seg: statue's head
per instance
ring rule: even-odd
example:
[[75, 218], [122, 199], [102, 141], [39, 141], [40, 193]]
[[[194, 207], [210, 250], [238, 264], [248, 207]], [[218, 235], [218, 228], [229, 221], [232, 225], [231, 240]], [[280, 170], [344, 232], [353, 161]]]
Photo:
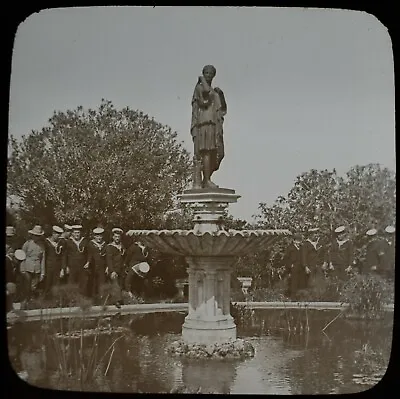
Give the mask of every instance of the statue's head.
[[215, 77], [216, 73], [216, 68], [212, 65], [207, 65], [203, 67], [202, 73], [204, 77], [208, 83], [211, 83], [212, 79]]

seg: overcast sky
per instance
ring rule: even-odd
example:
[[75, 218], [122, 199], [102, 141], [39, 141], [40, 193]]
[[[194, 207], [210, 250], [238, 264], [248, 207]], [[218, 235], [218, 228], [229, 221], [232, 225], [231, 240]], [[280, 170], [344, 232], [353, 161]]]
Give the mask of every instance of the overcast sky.
[[192, 152], [190, 135], [191, 99], [194, 86], [205, 64], [214, 64], [218, 71], [213, 83], [223, 89], [229, 106], [224, 127], [226, 156], [213, 180], [222, 187], [234, 188], [243, 198], [229, 209], [234, 216], [249, 219], [257, 212], [258, 202], [272, 203], [278, 196], [287, 194], [298, 174], [312, 169], [336, 169], [343, 175], [352, 165], [376, 162], [395, 170], [394, 113], [394, 77], [391, 39], [385, 27], [372, 15], [358, 11], [288, 8], [156, 7], [95, 7], [45, 10], [30, 16], [18, 27], [13, 55], [10, 97], [10, 133], [18, 137], [45, 126], [55, 110], [75, 109], [79, 105], [96, 108], [103, 98], [111, 100], [118, 109], [126, 106], [141, 110], [177, 131], [186, 148]]

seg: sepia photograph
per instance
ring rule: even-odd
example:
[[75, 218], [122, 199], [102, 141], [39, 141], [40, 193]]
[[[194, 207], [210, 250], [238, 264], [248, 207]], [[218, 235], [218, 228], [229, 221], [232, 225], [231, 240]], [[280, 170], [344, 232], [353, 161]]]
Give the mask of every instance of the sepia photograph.
[[16, 27], [11, 56], [6, 176], [4, 344], [12, 372], [17, 383], [52, 391], [130, 393], [315, 395], [361, 393], [386, 380], [392, 349], [394, 314], [396, 213], [395, 98], [392, 39], [385, 24], [367, 11], [333, 8], [192, 6], [96, 6], [43, 9], [30, 15]]

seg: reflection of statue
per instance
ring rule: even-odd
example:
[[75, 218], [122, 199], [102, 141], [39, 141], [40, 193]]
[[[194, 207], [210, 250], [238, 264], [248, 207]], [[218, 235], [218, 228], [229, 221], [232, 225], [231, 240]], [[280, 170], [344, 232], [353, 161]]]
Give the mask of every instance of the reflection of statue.
[[182, 381], [184, 385], [189, 392], [196, 392], [204, 394], [230, 394], [232, 386], [234, 385], [237, 374], [236, 371], [238, 363], [233, 361], [214, 360], [219, 364], [211, 368], [209, 362], [205, 361], [201, 362], [187, 361], [183, 360], [182, 363]]
[[194, 169], [193, 188], [209, 188], [218, 187], [210, 179], [212, 174], [217, 170], [224, 156], [223, 129], [223, 125], [224, 117], [227, 111], [227, 107], [222, 89], [211, 87], [212, 81], [216, 74], [215, 66], [208, 65], [203, 68], [203, 75], [199, 77], [198, 81], [195, 87], [192, 99], [192, 112], [191, 133], [194, 144]]

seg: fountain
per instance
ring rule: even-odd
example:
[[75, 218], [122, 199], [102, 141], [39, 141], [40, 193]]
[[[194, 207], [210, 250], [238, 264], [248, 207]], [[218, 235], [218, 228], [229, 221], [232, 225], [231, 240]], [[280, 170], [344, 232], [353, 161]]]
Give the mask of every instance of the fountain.
[[189, 266], [187, 270], [189, 283], [189, 311], [182, 328], [182, 346], [176, 344], [175, 351], [179, 352], [182, 347], [194, 346], [209, 347], [204, 353], [210, 355], [217, 352], [217, 348], [237, 342], [237, 354], [246, 347], [240, 340], [236, 340], [236, 325], [230, 313], [230, 278], [232, 266], [238, 257], [259, 249], [273, 245], [280, 237], [292, 234], [287, 230], [226, 230], [224, 226], [224, 216], [229, 205], [236, 202], [240, 197], [233, 189], [220, 188], [210, 180], [212, 173], [217, 170], [224, 155], [222, 132], [223, 118], [226, 112], [226, 102], [221, 89], [211, 87], [211, 81], [215, 74], [215, 67], [206, 66], [196, 85], [192, 102], [193, 108], [191, 133], [193, 137], [195, 152], [193, 171], [193, 188], [184, 191], [179, 197], [180, 203], [189, 205], [193, 209], [194, 219], [194, 226], [192, 230], [131, 230], [126, 233], [130, 236], [137, 236], [147, 246], [169, 254], [184, 256]]

